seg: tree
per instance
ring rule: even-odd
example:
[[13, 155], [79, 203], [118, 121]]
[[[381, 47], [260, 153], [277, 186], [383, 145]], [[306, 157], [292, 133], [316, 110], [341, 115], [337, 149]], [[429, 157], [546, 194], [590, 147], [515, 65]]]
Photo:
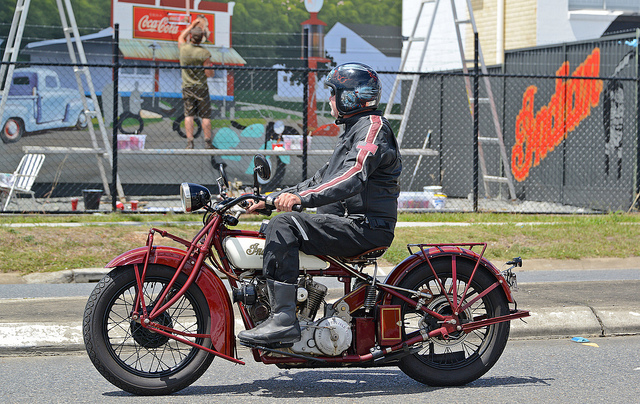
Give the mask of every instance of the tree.
[[[61, 38], [64, 34], [61, 29], [61, 22], [56, 2], [52, 0], [31, 0], [24, 31], [22, 44], [49, 39]], [[74, 13], [81, 34], [90, 33], [109, 26], [111, 9], [111, 0], [71, 0]], [[6, 40], [8, 36], [13, 18], [17, 1], [5, 0], [0, 3], [0, 38]]]
[[[278, 63], [293, 67], [301, 65], [301, 23], [310, 17], [304, 6], [304, 0], [235, 0], [233, 20], [233, 45], [247, 61], [249, 65], [260, 66], [270, 66]], [[328, 31], [336, 22], [396, 26], [401, 26], [402, 0], [325, 0], [318, 17], [326, 23]], [[62, 37], [61, 24], [55, 0], [32, 0], [23, 39], [22, 45], [31, 42]], [[110, 26], [111, 0], [71, 0], [77, 22], [81, 34], [91, 33]], [[0, 39], [7, 39], [16, 4], [14, 0], [0, 1]], [[217, 0], [227, 4], [230, 0]]]
[[[279, 63], [292, 67], [301, 65], [301, 57], [302, 29], [300, 24], [309, 18], [309, 14], [305, 9], [303, 0], [237, 0], [234, 10], [233, 21], [233, 45], [250, 65], [269, 66]], [[401, 0], [325, 0], [323, 7], [317, 17], [327, 23], [326, 30], [330, 29], [336, 22], [379, 25], [401, 26], [402, 6]]]

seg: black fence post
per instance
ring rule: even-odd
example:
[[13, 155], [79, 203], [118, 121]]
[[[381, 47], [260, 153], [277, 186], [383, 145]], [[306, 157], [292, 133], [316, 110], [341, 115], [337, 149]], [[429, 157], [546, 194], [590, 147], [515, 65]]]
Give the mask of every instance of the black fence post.
[[309, 93], [308, 89], [310, 69], [309, 68], [309, 48], [308, 44], [309, 40], [309, 29], [305, 27], [303, 37], [303, 50], [304, 66], [305, 68], [303, 76], [303, 120], [302, 127], [303, 145], [302, 168], [302, 177], [301, 182], [307, 179], [308, 162], [307, 149], [308, 116]]
[[443, 144], [444, 132], [444, 115], [445, 111], [444, 104], [445, 90], [444, 75], [440, 75], [440, 98], [438, 138], [438, 178], [438, 185], [442, 186], [443, 182], [443, 174], [442, 176], [444, 165], [443, 152], [444, 148]]
[[473, 89], [473, 126], [474, 136], [473, 159], [473, 211], [478, 212], [479, 175], [479, 159], [478, 155], [479, 151], [479, 112], [478, 108], [479, 88], [479, 71], [478, 67], [479, 63], [479, 47], [478, 34], [477, 31], [474, 35], [474, 66]]
[[[636, 61], [637, 65], [636, 74], [636, 85], [637, 89], [636, 100], [636, 107], [637, 111], [636, 118], [637, 127], [636, 138], [636, 162], [635, 185], [635, 196], [629, 209], [640, 208], [640, 132], [640, 48], [636, 46]], [[640, 39], [640, 29], [636, 29], [636, 44]]]
[[114, 64], [113, 71], [113, 111], [112, 134], [112, 180], [111, 185], [112, 207], [112, 211], [117, 211], [117, 192], [118, 164], [117, 119], [118, 121], [118, 91], [119, 55], [119, 24], [115, 23], [114, 28], [113, 57]]

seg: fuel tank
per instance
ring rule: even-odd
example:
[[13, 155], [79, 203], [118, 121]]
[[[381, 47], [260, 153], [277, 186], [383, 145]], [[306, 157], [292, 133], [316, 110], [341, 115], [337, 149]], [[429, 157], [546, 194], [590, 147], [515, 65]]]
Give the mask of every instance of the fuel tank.
[[[247, 270], [254, 269], [262, 269], [265, 240], [263, 238], [247, 236], [231, 236], [225, 238], [222, 243], [225, 252], [230, 262], [234, 267]], [[300, 270], [319, 270], [328, 268], [328, 263], [316, 257], [300, 252]]]

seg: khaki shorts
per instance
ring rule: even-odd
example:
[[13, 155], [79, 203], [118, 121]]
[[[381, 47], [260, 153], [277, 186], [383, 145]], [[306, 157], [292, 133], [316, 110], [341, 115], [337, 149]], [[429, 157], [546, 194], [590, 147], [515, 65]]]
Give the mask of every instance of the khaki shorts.
[[184, 112], [185, 116], [197, 116], [197, 117], [210, 119], [212, 112], [210, 103], [211, 103], [208, 87], [204, 86], [205, 87], [195, 87], [183, 88], [183, 94]]

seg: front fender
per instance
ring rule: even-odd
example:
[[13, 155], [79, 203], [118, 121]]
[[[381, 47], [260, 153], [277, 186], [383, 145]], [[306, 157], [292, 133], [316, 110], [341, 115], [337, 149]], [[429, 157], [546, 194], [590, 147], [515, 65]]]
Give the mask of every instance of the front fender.
[[[235, 340], [232, 304], [227, 291], [222, 281], [213, 271], [210, 267], [203, 263], [204, 268], [196, 278], [195, 282], [207, 299], [211, 318], [211, 328], [210, 332], [212, 344], [216, 351], [228, 356], [234, 357]], [[157, 246], [152, 248], [148, 263], [163, 265], [177, 269], [186, 255], [185, 251], [177, 248], [164, 246]], [[140, 247], [124, 253], [110, 261], [105, 267], [119, 267], [144, 263], [144, 257], [148, 249], [147, 247]], [[189, 276], [193, 268], [192, 263], [188, 262], [182, 271]]]
[[507, 299], [510, 303], [514, 302], [510, 289], [506, 281], [498, 269], [490, 262], [472, 250], [456, 246], [443, 246], [439, 247], [431, 247], [425, 250], [426, 256], [420, 251], [413, 254], [398, 264], [386, 278], [385, 283], [393, 285], [399, 285], [406, 275], [422, 263], [438, 258], [442, 258], [456, 256], [468, 259], [474, 262], [481, 261], [477, 269], [487, 271], [492, 274], [501, 285]]
[[[151, 248], [151, 253], [149, 259], [149, 263], [164, 265], [177, 268], [187, 252], [178, 248], [165, 246], [156, 246]], [[113, 259], [104, 266], [110, 268], [141, 263], [149, 247], [139, 247], [124, 253]], [[188, 262], [184, 269], [192, 269], [192, 267]]]

